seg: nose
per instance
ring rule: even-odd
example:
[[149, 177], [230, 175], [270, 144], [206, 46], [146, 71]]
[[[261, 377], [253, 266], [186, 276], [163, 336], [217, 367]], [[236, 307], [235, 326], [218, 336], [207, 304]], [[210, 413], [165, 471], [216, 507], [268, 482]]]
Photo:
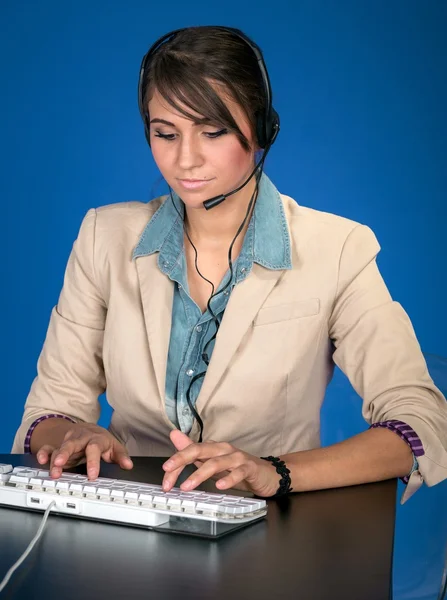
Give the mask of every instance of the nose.
[[193, 171], [194, 169], [203, 165], [203, 157], [200, 146], [200, 142], [192, 135], [185, 135], [180, 138], [178, 146], [178, 153], [177, 160], [179, 168], [183, 172]]

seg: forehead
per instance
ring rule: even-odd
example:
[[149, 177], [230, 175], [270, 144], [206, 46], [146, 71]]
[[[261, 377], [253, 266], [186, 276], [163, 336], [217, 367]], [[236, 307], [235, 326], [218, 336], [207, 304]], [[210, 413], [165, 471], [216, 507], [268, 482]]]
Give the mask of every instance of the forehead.
[[[180, 112], [174, 107], [161, 95], [159, 91], [155, 88], [151, 98], [148, 103], [148, 107], [150, 118], [160, 117], [169, 113], [169, 116], [180, 121], [188, 121], [192, 123], [193, 121]], [[226, 105], [239, 127], [244, 128], [248, 125], [248, 121], [243, 110], [224, 88], [223, 85], [213, 84], [214, 89]], [[172, 98], [179, 107], [192, 115], [198, 120], [204, 119], [204, 115], [188, 106], [184, 103], [173, 93]]]

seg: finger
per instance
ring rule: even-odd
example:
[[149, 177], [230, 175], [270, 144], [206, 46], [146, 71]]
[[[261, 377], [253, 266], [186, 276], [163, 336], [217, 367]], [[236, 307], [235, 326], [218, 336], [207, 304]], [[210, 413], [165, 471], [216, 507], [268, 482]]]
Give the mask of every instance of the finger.
[[55, 461], [58, 455], [58, 448], [52, 454], [49, 468], [51, 477], [56, 478], [60, 477], [62, 473], [64, 468], [69, 468], [76, 465], [80, 463], [84, 455], [84, 451], [83, 450], [76, 452], [70, 453], [68, 460], [65, 461], [63, 465], [55, 465]]
[[162, 481], [162, 485], [163, 491], [167, 492], [171, 490], [175, 485], [181, 473], [184, 469], [185, 465], [171, 472], [165, 474]]
[[[248, 478], [250, 473], [250, 469], [248, 464], [244, 462], [244, 464], [231, 471], [232, 472], [220, 479], [216, 483], [216, 487], [220, 490], [225, 490], [236, 487], [239, 484]], [[240, 489], [249, 489], [244, 484]]]
[[171, 441], [174, 445], [178, 452], [194, 443], [189, 437], [178, 429], [175, 429], [170, 432], [170, 437]]
[[82, 452], [89, 441], [90, 436], [85, 434], [77, 438], [71, 438], [63, 442], [58, 450], [55, 451], [53, 455], [53, 463], [55, 467], [63, 467], [68, 462], [72, 455]]
[[39, 464], [45, 464], [50, 460], [50, 456], [51, 456], [55, 449], [53, 446], [49, 445], [43, 445], [38, 451], [36, 457]]
[[93, 480], [97, 478], [99, 474], [100, 468], [100, 463], [101, 455], [105, 448], [102, 448], [99, 440], [92, 442], [92, 441], [88, 443], [85, 449], [87, 468], [87, 473], [89, 480]]
[[118, 464], [121, 468], [129, 470], [133, 468], [133, 462], [130, 457], [125, 447], [120, 444], [114, 447], [110, 455], [112, 461]]
[[227, 470], [232, 471], [247, 463], [247, 457], [242, 451], [237, 451], [229, 454], [209, 459], [179, 487], [184, 490], [189, 490], [193, 489], [216, 474]]
[[183, 450], [178, 452], [175, 454], [163, 464], [163, 469], [168, 472], [171, 472], [176, 469], [187, 464], [191, 464], [198, 460], [203, 462], [208, 459], [218, 456], [227, 454], [234, 452], [234, 448], [228, 443], [218, 443], [204, 442], [199, 444], [193, 443]]

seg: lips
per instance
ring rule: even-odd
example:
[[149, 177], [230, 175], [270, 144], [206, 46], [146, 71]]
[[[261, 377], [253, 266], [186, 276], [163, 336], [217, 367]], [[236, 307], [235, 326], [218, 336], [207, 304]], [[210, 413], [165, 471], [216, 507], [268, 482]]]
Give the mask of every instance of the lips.
[[179, 179], [180, 184], [186, 189], [190, 190], [195, 189], [200, 189], [206, 186], [211, 180], [186, 179]]

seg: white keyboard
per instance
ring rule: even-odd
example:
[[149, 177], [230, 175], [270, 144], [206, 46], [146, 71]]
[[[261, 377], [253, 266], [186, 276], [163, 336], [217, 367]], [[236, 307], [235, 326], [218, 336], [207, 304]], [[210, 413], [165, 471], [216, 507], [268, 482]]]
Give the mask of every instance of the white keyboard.
[[174, 522], [197, 520], [219, 523], [242, 525], [264, 517], [267, 512], [266, 500], [230, 495], [196, 491], [186, 492], [174, 487], [170, 492], [163, 492], [162, 486], [124, 480], [100, 478], [90, 482], [86, 476], [64, 472], [58, 480], [51, 479], [48, 471], [21, 466], [17, 467], [0, 463], [0, 505], [44, 511], [53, 500], [55, 504], [51, 510], [56, 513], [65, 514], [102, 521], [153, 528]]

